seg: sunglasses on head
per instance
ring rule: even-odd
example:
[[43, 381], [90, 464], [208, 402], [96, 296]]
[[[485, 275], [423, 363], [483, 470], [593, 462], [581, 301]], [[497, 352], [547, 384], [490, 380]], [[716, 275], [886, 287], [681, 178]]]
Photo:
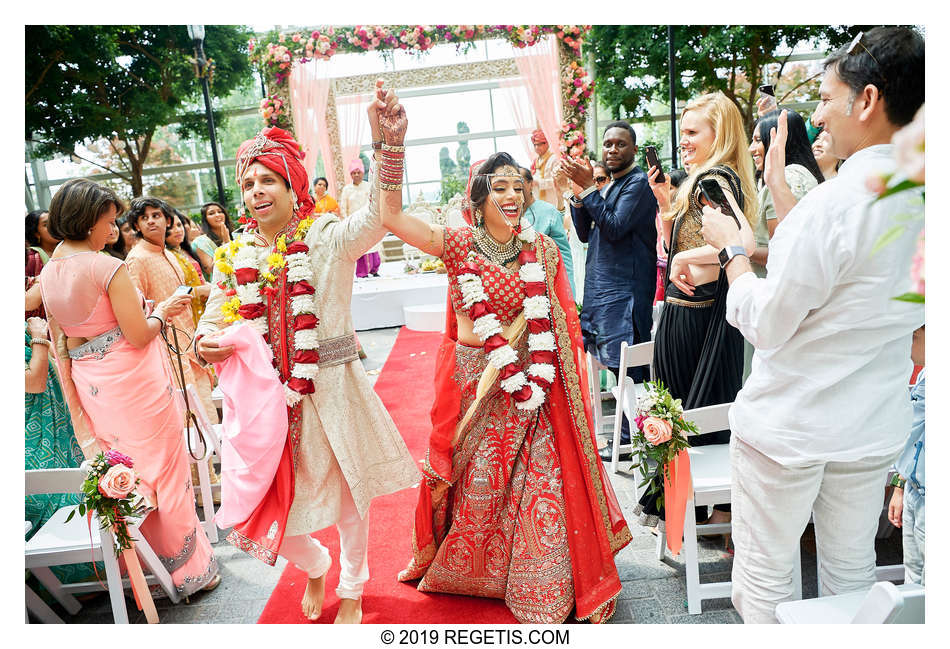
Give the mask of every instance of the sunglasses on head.
[[887, 80], [883, 73], [883, 68], [881, 65], [868, 48], [863, 42], [863, 31], [857, 34], [848, 47], [846, 51], [849, 56], [860, 54], [861, 50], [867, 53], [876, 64], [881, 72], [882, 79], [886, 84]]

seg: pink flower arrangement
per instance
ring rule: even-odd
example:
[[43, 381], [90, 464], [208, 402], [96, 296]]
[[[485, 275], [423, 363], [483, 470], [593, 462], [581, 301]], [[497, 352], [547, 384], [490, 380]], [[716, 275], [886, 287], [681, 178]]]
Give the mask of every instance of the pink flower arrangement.
[[136, 478], [135, 473], [130, 467], [120, 463], [112, 465], [108, 470], [100, 479], [98, 483], [98, 489], [101, 494], [107, 498], [120, 499], [127, 497], [132, 491], [136, 483]]
[[584, 155], [586, 150], [586, 140], [583, 131], [573, 122], [567, 122], [562, 124], [560, 131], [561, 138], [560, 147], [561, 153], [572, 157], [576, 157]]
[[77, 513], [81, 516], [94, 512], [103, 529], [112, 528], [116, 542], [116, 555], [134, 546], [127, 528], [126, 517], [136, 514], [136, 504], [132, 494], [140, 482], [134, 470], [132, 458], [114, 450], [109, 450], [84, 463], [82, 467], [88, 467], [88, 473], [82, 485], [83, 500], [74, 511], [70, 512], [66, 523]]
[[[643, 383], [646, 390], [637, 400], [636, 414], [634, 420], [636, 431], [631, 427], [632, 442], [639, 459], [635, 464], [643, 478], [643, 485], [651, 483], [650, 492], [655, 492], [663, 482], [662, 477], [666, 467], [681, 450], [690, 447], [687, 438], [689, 434], [698, 432], [696, 425], [684, 419], [681, 401], [673, 398], [671, 394], [660, 381]], [[656, 464], [654, 478], [650, 478], [651, 464]]]
[[261, 100], [259, 111], [262, 117], [269, 126], [281, 126], [285, 120], [286, 114], [284, 101], [277, 94], [273, 94], [268, 97]]

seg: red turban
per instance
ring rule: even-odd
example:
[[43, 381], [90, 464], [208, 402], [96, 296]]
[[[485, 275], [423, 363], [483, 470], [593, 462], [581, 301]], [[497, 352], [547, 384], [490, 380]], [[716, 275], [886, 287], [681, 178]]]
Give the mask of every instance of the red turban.
[[533, 144], [548, 143], [544, 133], [541, 129], [537, 129], [531, 133], [531, 140]]
[[314, 203], [309, 193], [309, 179], [303, 164], [304, 155], [301, 147], [288, 131], [275, 127], [268, 127], [263, 129], [252, 139], [241, 144], [237, 153], [236, 178], [239, 186], [243, 175], [252, 163], [259, 162], [282, 177], [289, 182], [294, 195], [296, 212], [302, 216], [307, 216], [313, 211]]

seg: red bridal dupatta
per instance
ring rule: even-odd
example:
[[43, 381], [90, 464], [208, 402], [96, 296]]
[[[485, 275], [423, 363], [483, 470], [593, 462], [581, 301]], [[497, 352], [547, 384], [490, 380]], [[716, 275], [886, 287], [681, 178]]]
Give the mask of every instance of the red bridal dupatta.
[[[584, 354], [580, 326], [572, 294], [555, 245], [540, 235], [537, 239], [538, 261], [544, 265], [548, 293], [552, 307], [551, 322], [557, 348], [555, 364], [557, 376], [542, 407], [551, 423], [561, 469], [575, 601], [575, 618], [585, 619], [604, 610], [620, 592], [622, 586], [612, 556], [631, 540], [631, 534], [621, 513], [618, 501], [597, 454], [586, 373], [582, 371]], [[412, 566], [399, 575], [401, 580], [417, 579], [433, 560], [446, 532], [436, 521], [437, 511], [444, 503], [453, 468], [453, 440], [459, 420], [462, 396], [459, 384], [453, 377], [456, 370], [457, 323], [450, 296], [448, 305], [445, 336], [438, 352], [435, 382], [436, 400], [431, 411], [432, 430], [416, 512]]]

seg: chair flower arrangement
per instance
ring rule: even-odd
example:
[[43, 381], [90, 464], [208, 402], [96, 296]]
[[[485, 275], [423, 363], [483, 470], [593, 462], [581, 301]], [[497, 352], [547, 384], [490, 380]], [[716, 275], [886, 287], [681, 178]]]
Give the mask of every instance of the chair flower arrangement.
[[65, 522], [69, 522], [77, 511], [82, 516], [96, 514], [102, 529], [111, 528], [116, 541], [115, 552], [117, 556], [124, 551], [135, 547], [127, 529], [126, 517], [140, 515], [142, 505], [142, 498], [134, 492], [140, 481], [133, 468], [133, 459], [117, 451], [109, 450], [84, 465], [89, 467], [89, 472], [82, 486], [84, 500], [67, 518]]
[[[687, 440], [688, 434], [698, 432], [695, 424], [683, 418], [681, 399], [673, 399], [669, 391], [661, 381], [645, 382], [646, 393], [637, 399], [637, 411], [634, 421], [636, 430], [631, 431], [633, 442], [638, 458], [635, 464], [643, 479], [639, 486], [650, 485], [647, 493], [652, 494], [657, 492], [664, 480], [669, 481], [671, 463], [690, 446]], [[656, 469], [651, 475], [650, 462], [656, 464]], [[657, 501], [662, 503], [663, 495]]]

